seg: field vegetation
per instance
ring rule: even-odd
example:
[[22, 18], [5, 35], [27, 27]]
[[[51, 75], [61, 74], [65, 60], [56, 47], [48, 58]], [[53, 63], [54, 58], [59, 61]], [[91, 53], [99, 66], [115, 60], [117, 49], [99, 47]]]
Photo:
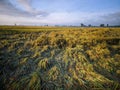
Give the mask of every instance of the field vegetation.
[[22, 26], [0, 26], [0, 89], [3, 90], [120, 90], [120, 28], [90, 28], [70, 27], [34, 27], [26, 26], [28, 27]]

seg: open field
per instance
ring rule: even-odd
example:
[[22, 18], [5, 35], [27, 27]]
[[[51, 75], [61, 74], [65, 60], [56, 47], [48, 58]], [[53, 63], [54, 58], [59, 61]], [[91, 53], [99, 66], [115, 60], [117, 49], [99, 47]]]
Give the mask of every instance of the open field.
[[68, 27], [38, 27], [12, 26], [0, 26], [0, 89], [3, 90], [120, 90], [120, 28], [90, 28]]

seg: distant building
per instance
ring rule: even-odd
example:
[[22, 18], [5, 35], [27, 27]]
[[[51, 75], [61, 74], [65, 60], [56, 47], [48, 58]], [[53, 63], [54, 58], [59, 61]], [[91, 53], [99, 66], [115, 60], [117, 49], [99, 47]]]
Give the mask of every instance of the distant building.
[[107, 24], [107, 27], [109, 27], [109, 24]]
[[104, 24], [100, 24], [100, 27], [104, 27], [105, 25]]

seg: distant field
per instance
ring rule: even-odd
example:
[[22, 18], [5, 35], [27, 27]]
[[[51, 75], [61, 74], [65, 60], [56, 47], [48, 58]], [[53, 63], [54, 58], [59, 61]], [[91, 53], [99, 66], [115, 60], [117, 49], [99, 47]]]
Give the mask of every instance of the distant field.
[[25, 26], [0, 26], [0, 89], [3, 90], [120, 90], [120, 28], [94, 28], [66, 27], [51, 27]]
[[11, 30], [24, 31], [28, 31], [29, 32], [34, 31], [34, 32], [38, 31], [42, 31], [55, 30], [69, 30], [73, 29], [71, 30], [75, 29], [75, 30], [80, 28], [76, 27], [61, 27], [47, 26], [0, 26], [0, 29], [3, 30]]

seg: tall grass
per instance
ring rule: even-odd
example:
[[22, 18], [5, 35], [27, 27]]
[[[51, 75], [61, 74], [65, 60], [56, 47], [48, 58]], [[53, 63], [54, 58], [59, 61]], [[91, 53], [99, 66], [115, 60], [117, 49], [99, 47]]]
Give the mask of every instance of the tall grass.
[[11, 27], [1, 26], [0, 29], [0, 86], [1, 90], [119, 90], [120, 88], [120, 33], [120, 28], [90, 28], [56, 27], [25, 27], [21, 26]]

